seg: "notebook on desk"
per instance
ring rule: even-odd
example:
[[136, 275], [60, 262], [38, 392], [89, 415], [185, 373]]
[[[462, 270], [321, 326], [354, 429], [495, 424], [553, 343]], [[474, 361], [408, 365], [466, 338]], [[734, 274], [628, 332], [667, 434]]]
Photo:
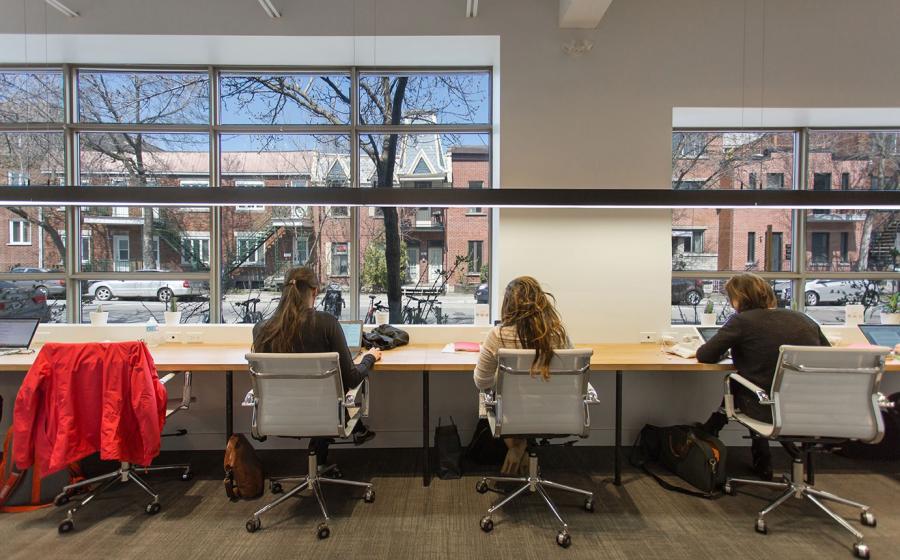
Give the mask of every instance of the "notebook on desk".
[[360, 352], [362, 348], [362, 343], [363, 325], [362, 321], [353, 321], [349, 320], [345, 321], [339, 321], [339, 322], [343, 331], [350, 353], [354, 356]]
[[5, 319], [0, 319], [0, 355], [3, 355], [28, 352], [35, 333], [39, 323], [39, 319], [25, 318], [7, 318]]

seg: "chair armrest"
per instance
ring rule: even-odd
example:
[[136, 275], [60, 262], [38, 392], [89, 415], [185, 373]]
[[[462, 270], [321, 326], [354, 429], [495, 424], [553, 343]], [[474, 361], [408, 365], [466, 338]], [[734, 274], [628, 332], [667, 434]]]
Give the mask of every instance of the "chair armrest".
[[587, 404], [596, 404], [600, 403], [600, 399], [596, 390], [591, 383], [588, 383], [587, 392], [586, 397], [585, 395], [584, 402]]
[[[185, 371], [183, 374], [182, 394], [181, 401], [171, 408], [167, 407], [165, 418], [169, 417], [180, 411], [189, 409], [190, 403], [194, 400], [192, 396], [192, 375], [190, 371]], [[164, 376], [159, 380], [161, 384], [165, 385], [178, 375], [175, 371]]]
[[879, 408], [883, 410], [895, 409], [895, 403], [882, 393], [878, 392], [876, 395]]
[[730, 381], [735, 381], [756, 394], [759, 403], [765, 405], [774, 405], [774, 403], [770, 398], [766, 391], [746, 378], [737, 373], [732, 373], [726, 376], [724, 389], [726, 414], [729, 418], [734, 418], [734, 403], [731, 391]]
[[369, 381], [366, 377], [360, 384], [346, 392], [344, 398], [340, 406], [344, 409], [350, 409], [361, 408], [360, 417], [368, 417], [369, 407]]
[[492, 390], [483, 390], [479, 392], [479, 418], [488, 418], [488, 411], [494, 410], [496, 406], [496, 402], [494, 399], [494, 394]]

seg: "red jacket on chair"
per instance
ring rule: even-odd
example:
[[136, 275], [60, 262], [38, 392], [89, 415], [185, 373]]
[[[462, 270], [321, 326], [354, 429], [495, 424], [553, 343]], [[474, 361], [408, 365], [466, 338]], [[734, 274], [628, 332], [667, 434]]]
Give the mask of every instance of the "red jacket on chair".
[[113, 460], [148, 466], [159, 453], [161, 433], [165, 418], [167, 394], [164, 386], [160, 383], [152, 357], [143, 342], [131, 341], [111, 343], [49, 343], [44, 345], [26, 376], [16, 398], [13, 420], [14, 438], [13, 456], [18, 469], [24, 469], [37, 462], [41, 473], [49, 474], [66, 467], [71, 463], [99, 451], [101, 460]]

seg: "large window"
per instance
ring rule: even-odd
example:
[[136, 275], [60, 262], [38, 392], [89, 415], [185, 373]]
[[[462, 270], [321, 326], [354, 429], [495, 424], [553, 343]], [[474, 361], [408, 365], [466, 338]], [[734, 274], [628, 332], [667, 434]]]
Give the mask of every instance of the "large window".
[[[454, 322], [472, 322], [468, 303], [477, 279], [489, 273], [488, 213], [478, 209], [317, 206], [306, 204], [267, 206], [251, 199], [228, 207], [202, 206], [204, 198], [182, 206], [154, 205], [126, 188], [175, 187], [195, 195], [200, 189], [333, 188], [482, 188], [491, 185], [491, 71], [465, 69], [433, 70], [303, 69], [133, 68], [129, 69], [71, 66], [64, 69], [0, 69], [0, 184], [26, 188], [35, 186], [122, 187], [122, 199], [112, 206], [8, 207], [0, 213], [6, 238], [0, 281], [13, 275], [58, 274], [82, 305], [65, 311], [69, 320], [80, 320], [101, 304], [114, 322], [144, 322], [153, 315], [158, 321], [170, 296], [178, 297], [185, 321], [253, 322], [272, 314], [288, 269], [302, 265], [314, 267], [322, 286], [319, 307], [344, 318], [366, 309], [371, 288], [408, 298], [423, 294], [412, 287], [445, 273], [457, 257], [463, 259], [446, 288], [466, 303]], [[390, 263], [400, 274], [385, 275], [370, 269]], [[424, 258], [423, 274], [413, 271], [407, 260], [413, 250], [416, 266]], [[400, 314], [393, 321], [430, 322]], [[80, 242], [66, 246], [66, 235], [76, 236]], [[65, 107], [74, 108], [67, 122]]]
[[[803, 210], [726, 208], [720, 209], [675, 209], [672, 213], [672, 291], [673, 321], [692, 323], [698, 318], [692, 312], [707, 299], [716, 300], [719, 285], [736, 272], [748, 269], [771, 279], [780, 303], [803, 308], [823, 324], [843, 322], [845, 303], [863, 303], [866, 307], [866, 320], [877, 322], [881, 305], [896, 291], [900, 268], [900, 215], [897, 211], [830, 209]], [[896, 145], [900, 131], [830, 130], [799, 129], [792, 131], [694, 131], [673, 133], [672, 184], [675, 189], [807, 189], [821, 191], [841, 190], [898, 189], [900, 158]], [[793, 172], [799, 161], [809, 170], [805, 177], [796, 177]], [[809, 145], [807, 153], [800, 152], [798, 145]], [[831, 273], [841, 273], [841, 278], [828, 278]], [[805, 143], [795, 140], [806, 135]]]

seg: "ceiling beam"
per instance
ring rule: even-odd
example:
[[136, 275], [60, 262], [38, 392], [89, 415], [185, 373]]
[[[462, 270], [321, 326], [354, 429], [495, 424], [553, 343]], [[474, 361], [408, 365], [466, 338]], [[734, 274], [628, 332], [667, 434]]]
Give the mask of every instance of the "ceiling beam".
[[596, 28], [606, 12], [612, 1], [613, 0], [560, 0], [559, 9], [559, 27], [566, 29], [591, 29]]

